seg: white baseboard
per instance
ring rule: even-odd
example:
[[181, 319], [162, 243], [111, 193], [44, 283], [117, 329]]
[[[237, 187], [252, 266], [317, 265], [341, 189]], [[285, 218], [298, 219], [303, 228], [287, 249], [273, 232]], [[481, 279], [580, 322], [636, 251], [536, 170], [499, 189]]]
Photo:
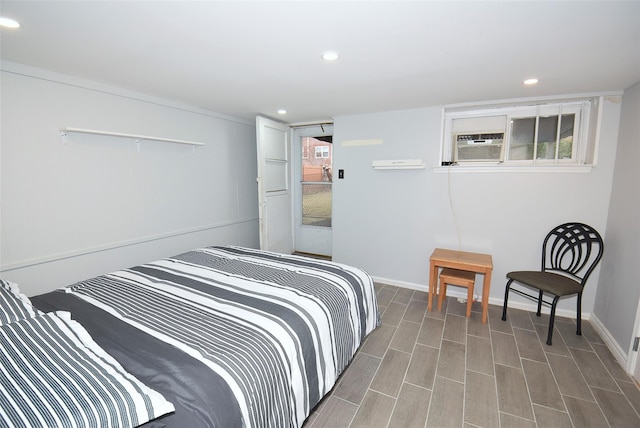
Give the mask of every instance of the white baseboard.
[[592, 325], [597, 331], [605, 343], [616, 359], [624, 369], [628, 372], [627, 361], [628, 357], [627, 352], [623, 350], [608, 330], [595, 314], [591, 317], [590, 321]]
[[395, 280], [387, 278], [378, 277], [372, 276], [373, 280], [377, 283], [386, 284], [403, 288], [411, 289], [426, 292], [428, 293], [429, 289], [428, 284], [421, 284], [402, 281]]

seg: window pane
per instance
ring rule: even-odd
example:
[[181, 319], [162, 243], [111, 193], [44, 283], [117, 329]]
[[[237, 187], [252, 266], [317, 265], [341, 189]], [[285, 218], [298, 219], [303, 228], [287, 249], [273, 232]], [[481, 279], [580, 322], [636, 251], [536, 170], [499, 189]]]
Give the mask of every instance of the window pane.
[[573, 151], [574, 128], [575, 122], [575, 114], [566, 114], [561, 116], [561, 122], [560, 143], [558, 153], [558, 159], [571, 159]]
[[302, 224], [316, 226], [331, 227], [331, 217], [332, 203], [331, 184], [310, 184], [302, 183]]
[[304, 155], [304, 146], [308, 147], [308, 151], [312, 156], [308, 158], [303, 158], [301, 163], [302, 167], [301, 187], [302, 193], [301, 199], [302, 209], [302, 224], [312, 226], [331, 227], [332, 220], [331, 216], [332, 208], [332, 169], [331, 136], [314, 138], [312, 137], [303, 137], [301, 140]]
[[512, 120], [511, 138], [509, 152], [509, 159], [514, 160], [533, 160], [533, 153], [535, 129], [535, 120], [534, 116], [529, 118], [521, 118]]
[[558, 122], [558, 116], [552, 116], [542, 117], [539, 118], [538, 139], [536, 159], [555, 159], [555, 153], [557, 136]]

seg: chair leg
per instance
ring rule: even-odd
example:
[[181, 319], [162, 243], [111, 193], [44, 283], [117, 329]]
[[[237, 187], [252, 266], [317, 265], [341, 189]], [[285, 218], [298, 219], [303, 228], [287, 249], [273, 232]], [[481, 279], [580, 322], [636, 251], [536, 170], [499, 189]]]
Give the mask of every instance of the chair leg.
[[554, 298], [551, 307], [550, 318], [548, 334], [546, 344], [550, 346], [552, 345], [552, 337], [554, 325], [555, 313], [556, 309], [556, 305], [559, 299], [559, 296], [554, 296]]
[[507, 283], [505, 289], [505, 294], [503, 306], [502, 320], [506, 322], [507, 305], [508, 301], [508, 297], [510, 289], [510, 286], [514, 279], [510, 279]]
[[541, 310], [543, 295], [543, 291], [540, 290], [539, 293], [537, 309], [536, 315], [539, 316], [541, 316]]
[[579, 292], [577, 296], [577, 329], [576, 333], [577, 335], [581, 335], [581, 304], [582, 292]]

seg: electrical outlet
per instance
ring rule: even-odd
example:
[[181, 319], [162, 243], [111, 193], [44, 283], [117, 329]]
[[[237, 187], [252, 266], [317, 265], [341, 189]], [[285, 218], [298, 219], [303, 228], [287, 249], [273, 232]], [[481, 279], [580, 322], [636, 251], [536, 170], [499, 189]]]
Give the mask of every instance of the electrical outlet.
[[338, 178], [340, 179], [344, 179], [344, 169], [339, 169], [338, 172]]

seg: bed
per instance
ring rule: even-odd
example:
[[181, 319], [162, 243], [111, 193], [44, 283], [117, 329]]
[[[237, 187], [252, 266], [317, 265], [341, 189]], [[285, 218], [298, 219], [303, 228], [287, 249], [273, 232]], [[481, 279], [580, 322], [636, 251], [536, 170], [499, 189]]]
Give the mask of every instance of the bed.
[[72, 327], [86, 330], [86, 335], [109, 359], [109, 363], [122, 369], [125, 380], [140, 382], [131, 386], [141, 391], [148, 410], [142, 417], [133, 417], [130, 426], [159, 427], [300, 427], [325, 394], [329, 392], [368, 334], [379, 325], [380, 319], [372, 279], [365, 271], [347, 265], [292, 255], [285, 255], [234, 246], [221, 246], [197, 249], [172, 257], [93, 278], [30, 299], [33, 308], [26, 318], [59, 317], [65, 322], [77, 323]]

